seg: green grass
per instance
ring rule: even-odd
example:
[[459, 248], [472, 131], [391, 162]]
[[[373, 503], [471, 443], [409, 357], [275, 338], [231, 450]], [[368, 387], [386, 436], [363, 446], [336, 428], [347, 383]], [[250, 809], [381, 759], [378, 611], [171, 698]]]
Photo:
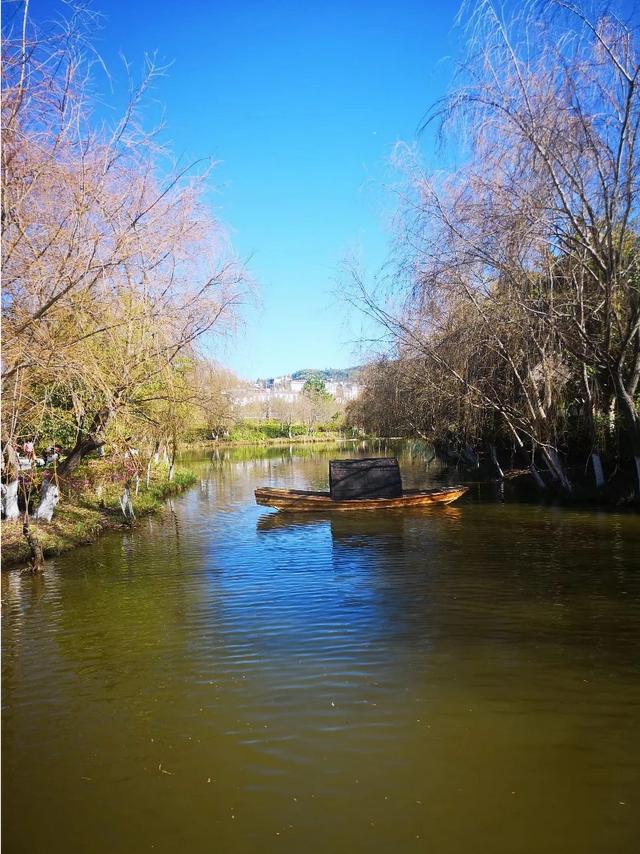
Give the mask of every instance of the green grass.
[[[102, 484], [101, 489], [91, 488], [72, 497], [63, 496], [57, 506], [51, 523], [30, 520], [30, 527], [41, 543], [45, 557], [50, 557], [60, 554], [77, 546], [93, 542], [102, 532], [130, 527], [136, 523], [124, 519], [119, 502], [123, 488], [121, 483]], [[136, 519], [161, 511], [167, 497], [179, 494], [197, 481], [196, 475], [189, 471], [177, 470], [172, 481], [168, 481], [166, 468], [161, 467], [154, 474], [148, 489], [141, 478], [138, 496], [132, 491], [131, 499]], [[23, 521], [2, 521], [2, 566], [25, 564], [30, 560], [30, 552], [22, 532]]]
[[[93, 542], [103, 530], [118, 527], [104, 513], [84, 507], [67, 504], [57, 506], [52, 523], [30, 521], [31, 532], [36, 535], [42, 546], [45, 557], [57, 555], [79, 545]], [[3, 566], [28, 563], [30, 556], [30, 551], [22, 533], [22, 519], [14, 521], [2, 521], [2, 560]]]
[[[148, 515], [159, 510], [167, 498], [180, 493], [195, 483], [198, 479], [192, 472], [181, 470], [176, 471], [173, 480], [169, 482], [165, 469], [150, 481], [149, 487], [145, 486], [144, 478], [140, 479], [139, 490], [136, 496], [134, 487], [130, 490], [132, 505], [136, 517]], [[120, 498], [123, 491], [122, 484], [117, 483], [105, 484], [100, 491], [84, 494], [76, 502], [81, 506], [101, 512], [114, 513], [121, 518]]]

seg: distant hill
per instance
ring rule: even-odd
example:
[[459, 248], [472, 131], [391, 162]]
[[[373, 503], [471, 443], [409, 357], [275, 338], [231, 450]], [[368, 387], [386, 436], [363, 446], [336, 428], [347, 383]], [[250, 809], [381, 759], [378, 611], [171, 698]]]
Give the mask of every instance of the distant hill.
[[[317, 378], [325, 382], [358, 383], [363, 366], [353, 366], [353, 367], [342, 369], [316, 369], [310, 368], [298, 370], [290, 375], [291, 380], [305, 381], [311, 378]], [[277, 383], [285, 377], [272, 377], [270, 378], [259, 378], [255, 381], [259, 386], [266, 387], [271, 387], [275, 381]]]
[[296, 371], [291, 375], [293, 380], [306, 380], [314, 377], [322, 380], [326, 382], [334, 381], [335, 382], [356, 382], [362, 369], [360, 365], [344, 369], [304, 369]]

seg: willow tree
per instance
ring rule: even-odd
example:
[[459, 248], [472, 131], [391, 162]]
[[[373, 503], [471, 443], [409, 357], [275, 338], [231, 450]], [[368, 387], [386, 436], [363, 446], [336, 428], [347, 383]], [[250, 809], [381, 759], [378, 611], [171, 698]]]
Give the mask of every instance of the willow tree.
[[338, 408], [335, 398], [327, 390], [324, 381], [316, 377], [311, 377], [305, 381], [298, 403], [299, 409], [303, 423], [306, 425], [309, 434], [314, 428], [326, 423], [337, 414]]
[[[455, 149], [460, 166], [439, 173], [425, 170], [415, 152], [403, 147], [398, 154], [407, 178], [401, 201], [399, 249], [402, 257], [393, 303], [383, 302], [357, 279], [351, 296], [386, 326], [392, 341], [447, 376], [468, 404], [501, 423], [515, 444], [543, 460], [555, 479], [568, 491], [572, 488], [561, 455], [571, 450], [566, 414], [578, 408], [588, 426], [595, 474], [602, 483], [601, 444], [615, 434], [622, 436], [622, 451], [634, 455], [640, 480], [640, 419], [636, 399], [640, 377], [640, 301], [638, 289], [638, 155], [640, 58], [635, 30], [606, 11], [592, 15], [561, 0], [522, 6], [508, 18], [489, 1], [466, 7], [468, 48], [452, 93], [432, 107], [425, 124], [438, 124], [444, 140]], [[455, 328], [463, 332], [455, 352], [447, 346]], [[607, 417], [612, 427], [606, 435], [599, 427]]]
[[[86, 454], [102, 447], [114, 418], [136, 406], [136, 400], [156, 381], [166, 378], [177, 358], [194, 349], [203, 336], [228, 330], [246, 290], [246, 276], [230, 251], [224, 229], [202, 200], [212, 163], [203, 160], [178, 169], [155, 141], [155, 131], [145, 132], [142, 121], [145, 95], [161, 70], [149, 61], [139, 84], [131, 83], [127, 105], [120, 119], [108, 126], [96, 116], [92, 56], [85, 40], [86, 12], [76, 9], [67, 23], [42, 30], [29, 19], [27, 2], [18, 25], [3, 38], [2, 168], [3, 272], [3, 406], [6, 443], [50, 408], [52, 389], [63, 389], [73, 408], [76, 430], [72, 448], [57, 472], [61, 478], [73, 471]], [[55, 485], [45, 482], [40, 513], [50, 518]]]

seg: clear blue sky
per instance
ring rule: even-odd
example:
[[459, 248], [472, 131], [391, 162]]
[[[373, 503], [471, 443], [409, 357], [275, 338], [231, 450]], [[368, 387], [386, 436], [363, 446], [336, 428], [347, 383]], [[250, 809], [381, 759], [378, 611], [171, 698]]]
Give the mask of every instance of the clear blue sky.
[[[271, 376], [305, 367], [345, 367], [359, 359], [350, 341], [358, 332], [358, 323], [346, 324], [344, 307], [332, 296], [340, 263], [346, 252], [356, 249], [371, 268], [383, 261], [389, 237], [385, 222], [393, 202], [381, 191], [392, 146], [398, 139], [415, 140], [419, 120], [432, 100], [443, 93], [453, 65], [445, 59], [455, 41], [450, 34], [458, 2], [347, 0], [340, 2], [257, 0], [93, 0], [92, 8], [104, 14], [103, 28], [96, 35], [95, 44], [119, 83], [120, 51], [139, 69], [145, 52], [157, 51], [159, 60], [173, 63], [166, 76], [156, 84], [152, 97], [165, 106], [167, 137], [175, 154], [188, 159], [212, 154], [219, 161], [210, 201], [230, 230], [234, 246], [259, 284], [260, 308], [249, 310], [241, 336], [219, 353], [220, 359], [245, 377]], [[40, 19], [61, 12], [59, 0], [31, 0], [31, 14]]]
[[[359, 359], [350, 340], [359, 332], [357, 323], [348, 323], [345, 308], [332, 296], [341, 260], [347, 251], [356, 250], [371, 269], [383, 262], [389, 239], [386, 222], [394, 201], [380, 189], [389, 176], [388, 159], [396, 140], [415, 140], [420, 120], [430, 103], [444, 93], [451, 77], [459, 33], [451, 30], [459, 2], [450, 0], [344, 0], [340, 2], [261, 0], [94, 0], [92, 8], [104, 14], [104, 27], [96, 35], [96, 46], [110, 67], [117, 71], [120, 51], [140, 69], [145, 51], [157, 51], [159, 60], [173, 63], [166, 77], [158, 82], [152, 96], [166, 107], [167, 137], [175, 154], [187, 158], [211, 155], [220, 160], [210, 201], [229, 228], [236, 251], [246, 259], [259, 286], [260, 308], [248, 311], [244, 331], [218, 358], [246, 378], [272, 376], [305, 367], [345, 367]], [[39, 18], [61, 11], [58, 0], [32, 0], [32, 13]]]

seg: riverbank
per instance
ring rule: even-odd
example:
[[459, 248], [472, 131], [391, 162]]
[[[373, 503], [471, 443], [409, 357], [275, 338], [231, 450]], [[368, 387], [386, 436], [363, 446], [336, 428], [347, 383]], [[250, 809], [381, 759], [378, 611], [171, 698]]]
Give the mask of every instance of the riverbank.
[[[30, 530], [39, 540], [45, 558], [51, 558], [81, 546], [93, 543], [102, 534], [110, 531], [125, 530], [135, 526], [138, 520], [161, 511], [167, 498], [179, 494], [195, 483], [197, 478], [193, 472], [184, 469], [176, 472], [171, 481], [164, 472], [156, 475], [147, 486], [141, 484], [137, 495], [132, 491], [131, 500], [135, 518], [131, 520], [124, 519], [119, 503], [120, 489], [113, 485], [103, 487], [96, 492], [85, 492], [73, 500], [63, 497], [57, 507], [50, 523], [30, 519]], [[30, 550], [23, 534], [23, 520], [19, 519], [14, 521], [3, 520], [1, 524], [2, 556], [2, 569], [29, 564]]]
[[203, 450], [219, 448], [250, 447], [285, 447], [291, 445], [347, 443], [355, 443], [362, 440], [358, 438], [344, 437], [337, 433], [323, 433], [325, 434], [308, 436], [298, 435], [291, 438], [283, 437], [272, 438], [264, 437], [238, 440], [230, 439], [207, 440], [184, 443], [183, 450]]

